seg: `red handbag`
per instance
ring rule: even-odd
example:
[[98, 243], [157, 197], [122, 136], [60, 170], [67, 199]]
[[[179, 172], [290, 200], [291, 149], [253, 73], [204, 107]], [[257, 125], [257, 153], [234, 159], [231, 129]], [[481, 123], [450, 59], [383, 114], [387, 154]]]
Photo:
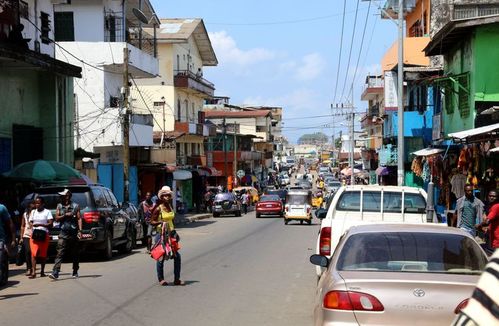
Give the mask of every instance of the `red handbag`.
[[160, 240], [156, 243], [154, 245], [151, 249], [151, 255], [150, 253], [151, 258], [155, 259], [156, 261], [164, 259], [165, 260], [172, 258], [173, 252], [171, 247], [169, 243], [165, 241], [164, 233], [164, 229], [162, 229], [161, 236]]

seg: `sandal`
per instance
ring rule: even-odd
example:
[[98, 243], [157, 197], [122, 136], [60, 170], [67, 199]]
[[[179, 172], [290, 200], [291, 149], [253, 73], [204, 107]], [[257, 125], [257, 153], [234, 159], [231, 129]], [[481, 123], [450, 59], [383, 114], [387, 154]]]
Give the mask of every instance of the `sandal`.
[[31, 274], [27, 277], [30, 279], [35, 279], [36, 278], [36, 274]]
[[159, 282], [159, 285], [162, 286], [166, 286], [169, 284], [164, 280], [163, 280]]
[[185, 282], [180, 280], [175, 280], [174, 283], [175, 286], [184, 286], [185, 284]]

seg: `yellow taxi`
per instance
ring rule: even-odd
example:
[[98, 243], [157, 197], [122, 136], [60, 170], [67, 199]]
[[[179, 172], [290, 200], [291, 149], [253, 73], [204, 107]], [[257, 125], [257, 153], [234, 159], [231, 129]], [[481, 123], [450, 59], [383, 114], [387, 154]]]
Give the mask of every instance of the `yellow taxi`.
[[240, 194], [242, 190], [244, 190], [249, 193], [250, 199], [250, 205], [259, 201], [259, 195], [257, 190], [256, 189], [256, 188], [249, 186], [239, 186], [241, 187], [234, 188], [233, 191], [238, 195]]

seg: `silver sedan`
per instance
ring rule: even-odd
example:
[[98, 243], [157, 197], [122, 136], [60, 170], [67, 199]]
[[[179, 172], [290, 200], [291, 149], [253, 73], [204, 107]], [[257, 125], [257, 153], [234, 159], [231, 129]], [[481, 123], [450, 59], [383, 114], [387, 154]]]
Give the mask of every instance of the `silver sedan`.
[[318, 284], [314, 312], [315, 325], [449, 325], [456, 315], [466, 304], [487, 262], [486, 254], [472, 237], [458, 229], [432, 224], [409, 225], [405, 224], [372, 224], [352, 227], [345, 233], [330, 260], [324, 256], [313, 255], [310, 259], [313, 264], [329, 268], [321, 277]]

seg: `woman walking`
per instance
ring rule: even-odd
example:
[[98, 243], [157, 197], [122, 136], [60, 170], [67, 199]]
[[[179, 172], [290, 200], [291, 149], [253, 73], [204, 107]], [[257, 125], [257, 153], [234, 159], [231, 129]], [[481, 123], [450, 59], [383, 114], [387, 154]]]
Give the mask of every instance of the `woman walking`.
[[[158, 193], [158, 204], [153, 211], [152, 215], [151, 224], [156, 230], [155, 243], [162, 240], [161, 239], [162, 234], [165, 240], [166, 239], [171, 242], [173, 252], [174, 268], [174, 285], [184, 285], [185, 283], [180, 280], [181, 262], [181, 257], [178, 251], [179, 247], [178, 246], [179, 237], [174, 228], [173, 222], [175, 215], [172, 205], [172, 192], [169, 186], [164, 186]], [[157, 261], [156, 266], [158, 281], [161, 286], [165, 286], [169, 284], [164, 279], [164, 265], [165, 257]]]
[[40, 277], [45, 277], [45, 266], [49, 242], [48, 228], [51, 227], [53, 221], [53, 217], [50, 211], [44, 207], [44, 199], [38, 196], [35, 200], [35, 210], [33, 210], [29, 218], [29, 221], [32, 228], [32, 234], [30, 242], [32, 268], [32, 272], [28, 277], [32, 279], [36, 278], [36, 262], [39, 261], [41, 265]]
[[33, 201], [28, 204], [28, 205], [22, 217], [20, 233], [21, 235], [21, 243], [24, 248], [26, 264], [27, 271], [26, 272], [26, 276], [30, 276], [32, 273], [32, 265], [30, 245], [30, 241], [32, 233], [32, 227], [29, 222], [29, 218], [31, 214], [35, 207], [35, 202]]

